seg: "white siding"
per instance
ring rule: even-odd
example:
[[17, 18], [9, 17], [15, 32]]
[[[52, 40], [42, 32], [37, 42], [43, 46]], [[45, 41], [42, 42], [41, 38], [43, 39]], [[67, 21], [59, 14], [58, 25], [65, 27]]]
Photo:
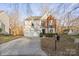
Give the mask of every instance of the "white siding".
[[3, 13], [0, 13], [0, 20], [5, 26], [5, 33], [6, 31], [9, 35], [9, 17], [5, 12], [1, 12]]

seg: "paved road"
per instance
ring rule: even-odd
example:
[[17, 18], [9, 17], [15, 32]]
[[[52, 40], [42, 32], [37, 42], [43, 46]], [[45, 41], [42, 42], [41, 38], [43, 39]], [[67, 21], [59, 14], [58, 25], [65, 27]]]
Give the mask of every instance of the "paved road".
[[18, 55], [23, 56], [46, 56], [45, 52], [41, 50], [40, 43], [40, 39], [38, 38], [31, 38], [23, 37], [18, 39], [5, 43], [0, 45], [0, 55], [4, 55], [7, 56], [5, 55], [9, 56], [7, 55], [14, 56], [18, 56], [16, 55], [20, 56]]

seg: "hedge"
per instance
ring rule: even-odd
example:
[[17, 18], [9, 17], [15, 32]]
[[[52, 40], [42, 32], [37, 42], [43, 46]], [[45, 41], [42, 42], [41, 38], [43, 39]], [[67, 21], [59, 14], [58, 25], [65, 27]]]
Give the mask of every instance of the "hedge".
[[40, 37], [43, 37], [43, 35], [47, 37], [52, 37], [58, 33], [44, 33], [46, 34], [40, 33]]

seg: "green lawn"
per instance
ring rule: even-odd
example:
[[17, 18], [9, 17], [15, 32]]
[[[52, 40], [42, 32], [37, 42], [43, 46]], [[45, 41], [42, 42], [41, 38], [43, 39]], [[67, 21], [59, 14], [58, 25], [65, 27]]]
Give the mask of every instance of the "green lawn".
[[16, 38], [19, 38], [21, 36], [15, 36], [7, 35], [9, 36], [4, 35], [0, 35], [0, 44], [13, 40]]

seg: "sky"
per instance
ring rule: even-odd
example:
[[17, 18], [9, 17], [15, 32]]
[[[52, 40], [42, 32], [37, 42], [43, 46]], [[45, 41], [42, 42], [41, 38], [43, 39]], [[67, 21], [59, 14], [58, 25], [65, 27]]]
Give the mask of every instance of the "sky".
[[[0, 3], [0, 10], [4, 10], [7, 14], [12, 14], [10, 13], [17, 9], [19, 10], [20, 21], [21, 19], [23, 21], [26, 17], [26, 16], [30, 15], [35, 16], [41, 16], [41, 9], [47, 6], [47, 7], [53, 11], [55, 16], [59, 18], [60, 20], [62, 16], [62, 18], [65, 17], [65, 13], [66, 14], [71, 11], [72, 11], [70, 17], [71, 15], [71, 18], [75, 16], [76, 17], [78, 17], [79, 15], [79, 4], [77, 3], [18, 3], [20, 4], [16, 3], [11, 4], [13, 3], [9, 4], [11, 3]], [[63, 17], [63, 15], [64, 15], [64, 16]]]

